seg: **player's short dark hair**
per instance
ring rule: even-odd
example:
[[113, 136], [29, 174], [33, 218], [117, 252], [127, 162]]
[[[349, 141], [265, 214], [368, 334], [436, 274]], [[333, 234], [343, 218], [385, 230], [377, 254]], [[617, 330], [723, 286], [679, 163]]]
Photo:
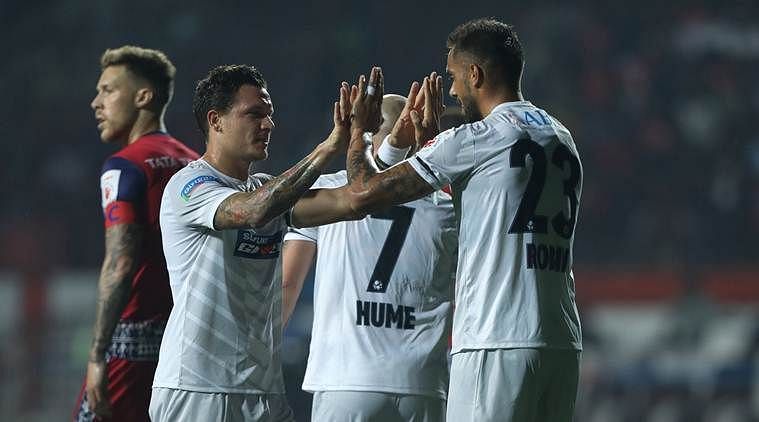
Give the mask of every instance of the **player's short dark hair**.
[[504, 82], [517, 92], [520, 87], [520, 81], [524, 63], [524, 59], [522, 47], [513, 26], [490, 18], [470, 20], [458, 26], [448, 35], [447, 46], [454, 54], [465, 53], [478, 65], [489, 71], [502, 75]]
[[101, 70], [111, 66], [124, 65], [129, 72], [146, 81], [155, 89], [154, 101], [159, 110], [163, 110], [172, 99], [176, 69], [172, 63], [162, 51], [129, 45], [113, 49], [107, 49], [100, 58]]
[[228, 111], [239, 88], [244, 85], [252, 85], [262, 89], [266, 88], [267, 84], [262, 75], [255, 67], [247, 65], [224, 65], [213, 68], [204, 79], [198, 81], [193, 98], [193, 110], [198, 126], [206, 137], [208, 133], [208, 123], [206, 118], [208, 111], [213, 110], [224, 112]]

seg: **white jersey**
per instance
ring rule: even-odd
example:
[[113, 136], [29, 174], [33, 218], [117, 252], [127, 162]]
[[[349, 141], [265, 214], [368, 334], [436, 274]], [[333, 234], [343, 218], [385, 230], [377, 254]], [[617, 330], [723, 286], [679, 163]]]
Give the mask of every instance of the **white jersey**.
[[[318, 243], [314, 300], [314, 316], [310, 352], [303, 387], [307, 391], [366, 391], [424, 395], [445, 398], [448, 380], [447, 349], [450, 321], [453, 276], [455, 271], [457, 242], [455, 216], [450, 195], [437, 192], [419, 200], [372, 214], [361, 220], [336, 223], [309, 229], [292, 229], [285, 239], [307, 240]], [[321, 176], [313, 188], [340, 187], [348, 182], [343, 170], [336, 174]]]
[[201, 392], [250, 393], [284, 393], [280, 359], [281, 333], [281, 267], [279, 259], [282, 239], [287, 227], [284, 216], [277, 217], [260, 229], [241, 229], [215, 230], [213, 224], [215, 213], [221, 202], [232, 194], [256, 189], [272, 176], [262, 174], [250, 175], [246, 182], [222, 174], [202, 159], [193, 162], [173, 176], [164, 191], [160, 215], [161, 231], [174, 304], [163, 337], [153, 386]]
[[527, 101], [500, 104], [483, 120], [443, 132], [407, 161], [435, 189], [451, 183], [459, 224], [459, 263], [456, 282], [456, 306], [453, 325], [453, 353], [470, 349], [513, 348], [561, 348], [581, 350], [581, 329], [575, 302], [575, 288], [572, 270], [572, 247], [582, 185], [582, 168], [576, 147], [568, 130], [558, 121]]

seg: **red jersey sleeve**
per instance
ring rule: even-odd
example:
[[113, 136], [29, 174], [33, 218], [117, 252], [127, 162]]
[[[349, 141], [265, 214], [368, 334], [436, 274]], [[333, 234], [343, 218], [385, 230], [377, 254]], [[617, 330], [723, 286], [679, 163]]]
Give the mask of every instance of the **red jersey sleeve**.
[[109, 227], [117, 224], [144, 223], [144, 215], [143, 211], [147, 186], [147, 181], [143, 170], [134, 163], [122, 157], [111, 157], [104, 163], [101, 179], [101, 190], [105, 227]]

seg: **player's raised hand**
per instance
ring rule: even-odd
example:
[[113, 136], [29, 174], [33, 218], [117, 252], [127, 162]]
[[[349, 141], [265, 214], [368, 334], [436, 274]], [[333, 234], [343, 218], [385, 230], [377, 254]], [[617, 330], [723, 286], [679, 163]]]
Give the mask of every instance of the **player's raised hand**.
[[384, 91], [384, 82], [381, 68], [377, 67], [372, 67], [368, 83], [365, 76], [361, 75], [358, 79], [358, 86], [352, 86], [350, 95], [352, 111], [351, 112], [351, 128], [371, 132], [377, 132], [382, 121], [381, 108]]
[[[410, 113], [410, 118], [414, 128], [414, 136], [417, 146], [420, 146], [429, 140], [434, 138], [440, 131], [440, 117], [444, 111], [443, 96], [443, 84], [442, 77], [433, 72], [429, 76], [424, 78], [419, 95], [415, 97], [414, 106]], [[408, 102], [411, 103], [411, 97]]]
[[349, 140], [350, 140], [351, 112], [350, 87], [347, 82], [342, 82], [339, 91], [339, 99], [334, 103], [333, 110], [333, 120], [334, 126], [333, 130], [327, 140], [332, 143], [337, 147], [341, 149], [346, 148]]
[[110, 418], [112, 415], [112, 409], [109, 400], [107, 389], [108, 379], [107, 374], [107, 370], [105, 361], [91, 362], [88, 363], [86, 378], [86, 392], [89, 408], [98, 418]]
[[411, 119], [410, 114], [414, 107], [419, 95], [420, 86], [418, 82], [413, 81], [409, 90], [406, 103], [391, 131], [390, 137], [388, 139], [389, 144], [397, 148], [407, 148], [415, 145], [414, 127]]

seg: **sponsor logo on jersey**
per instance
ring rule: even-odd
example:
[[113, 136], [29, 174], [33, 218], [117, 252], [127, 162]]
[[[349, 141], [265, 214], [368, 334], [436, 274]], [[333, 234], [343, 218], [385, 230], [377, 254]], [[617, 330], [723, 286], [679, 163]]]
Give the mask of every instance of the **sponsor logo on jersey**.
[[356, 300], [357, 310], [356, 325], [413, 330], [415, 327], [415, 308], [407, 306], [401, 305], [396, 306], [390, 303], [377, 302]]
[[531, 112], [529, 111], [524, 111], [523, 116], [524, 125], [533, 126], [537, 125], [538, 126], [551, 124], [545, 113], [542, 110], [536, 109]]
[[425, 143], [422, 147], [422, 149], [433, 146], [436, 142], [436, 138], [434, 138], [425, 142]]
[[255, 259], [274, 259], [279, 257], [283, 235], [281, 231], [271, 235], [260, 235], [251, 230], [239, 230], [237, 240], [235, 247], [234, 255], [239, 257]]
[[118, 195], [118, 189], [121, 172], [119, 169], [112, 169], [104, 172], [101, 177], [102, 208], [106, 208], [111, 203], [117, 199]]
[[183, 167], [193, 160], [186, 158], [178, 158], [170, 156], [162, 156], [160, 157], [156, 157], [148, 158], [144, 160], [145, 164], [146, 164], [153, 169], [160, 168], [174, 168]]
[[188, 182], [182, 189], [180, 194], [181, 198], [187, 201], [189, 200], [193, 191], [201, 185], [212, 180], [221, 184], [221, 180], [214, 176], [208, 175], [203, 175], [195, 178]]

